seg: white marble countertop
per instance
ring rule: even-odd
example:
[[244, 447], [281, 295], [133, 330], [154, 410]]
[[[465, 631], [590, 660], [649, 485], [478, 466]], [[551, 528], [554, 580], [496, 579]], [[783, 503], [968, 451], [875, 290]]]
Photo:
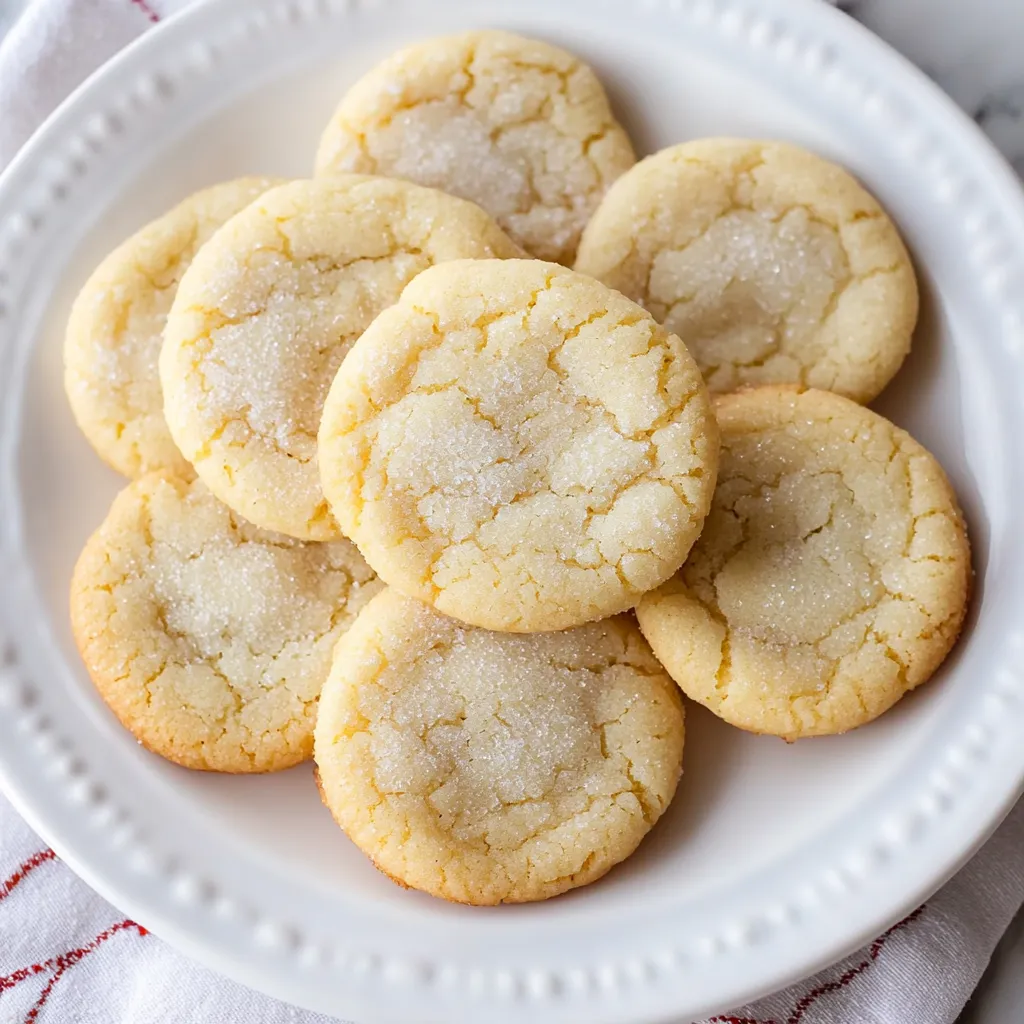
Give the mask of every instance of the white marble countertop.
[[[881, 36], [926, 72], [974, 118], [1023, 177], [1024, 173], [1024, 0], [835, 0], [837, 6]], [[1024, 909], [1007, 933], [976, 993], [957, 1024], [1024, 1024]]]
[[877, 33], [931, 76], [979, 123], [1018, 171], [1024, 176], [1024, 0], [835, 0], [838, 7]]

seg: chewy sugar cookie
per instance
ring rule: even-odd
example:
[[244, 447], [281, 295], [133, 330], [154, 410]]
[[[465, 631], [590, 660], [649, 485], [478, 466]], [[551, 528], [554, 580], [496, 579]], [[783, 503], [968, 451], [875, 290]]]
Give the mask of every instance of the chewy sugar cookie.
[[316, 173], [361, 172], [407, 179], [477, 202], [529, 253], [542, 259], [571, 263], [581, 231], [609, 185], [636, 161], [630, 141], [614, 118], [602, 86], [590, 68], [569, 53], [548, 44], [500, 31], [477, 31], [418, 43], [388, 58], [347, 92], [323, 135], [316, 162]]
[[592, 279], [540, 260], [455, 261], [423, 272], [368, 328], [343, 363], [326, 402], [319, 437], [319, 458], [324, 491], [341, 526], [386, 583], [466, 622], [489, 629], [525, 632], [566, 628], [625, 610], [678, 569], [701, 528], [715, 484], [717, 430], [700, 373], [681, 341], [661, 328], [643, 309]]
[[191, 471], [172, 440], [165, 421], [157, 365], [165, 320], [181, 277], [201, 245], [228, 219], [280, 180], [254, 177], [225, 182], [192, 195], [122, 243], [93, 272], [73, 304], [65, 339], [65, 386], [76, 421], [98, 454], [118, 472], [133, 478], [160, 468], [186, 474]]
[[595, 880], [632, 853], [671, 802], [681, 770], [685, 718], [679, 694], [630, 619], [619, 617], [562, 632], [517, 636], [467, 627], [389, 589], [369, 602], [338, 646], [321, 699], [315, 733], [315, 757], [323, 799], [338, 823], [380, 870], [399, 883], [453, 901], [481, 905], [544, 899]]
[[294, 182], [272, 190], [229, 222], [202, 249], [183, 278], [167, 322], [160, 366], [167, 421], [178, 446], [216, 497], [258, 526], [302, 539], [327, 540], [339, 534], [321, 491], [316, 464], [316, 437], [324, 396], [347, 350], [378, 312], [396, 300], [405, 284], [431, 264], [461, 257], [506, 257], [521, 253], [485, 213], [471, 203], [405, 182], [346, 175], [337, 179]]
[[116, 498], [106, 520], [88, 542], [76, 566], [71, 587], [71, 619], [76, 642], [98, 691], [123, 724], [149, 749], [185, 767], [228, 772], [263, 772], [286, 768], [310, 757], [317, 698], [330, 664], [333, 646], [360, 608], [381, 586], [352, 544], [345, 540], [311, 545], [255, 529], [211, 496], [203, 485], [156, 473], [135, 481]]
[[971, 575], [968, 539], [954, 493], [937, 461], [905, 432], [869, 410], [828, 392], [767, 387], [718, 398], [715, 406], [721, 431], [719, 483], [704, 532], [678, 576], [642, 600], [636, 611], [645, 637], [683, 691], [735, 726], [788, 739], [843, 732], [874, 719], [931, 676], [953, 646], [964, 617]]
[[781, 143], [731, 139], [708, 139], [670, 147], [640, 162], [611, 188], [586, 229], [575, 266], [636, 300], [688, 345], [713, 392], [728, 392], [745, 385], [794, 384], [835, 391], [862, 403], [873, 399], [893, 377], [908, 352], [918, 313], [918, 293], [912, 263], [894, 226], [877, 201], [845, 170], [801, 148]]

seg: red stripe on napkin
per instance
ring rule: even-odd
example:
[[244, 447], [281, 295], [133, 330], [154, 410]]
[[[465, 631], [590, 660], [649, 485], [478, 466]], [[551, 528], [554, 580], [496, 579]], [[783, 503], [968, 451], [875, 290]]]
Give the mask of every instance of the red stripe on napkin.
[[[141, 937], [148, 934], [146, 930], [128, 918], [113, 925], [99, 934], [87, 945], [67, 952], [45, 964], [56, 966], [54, 972], [41, 992], [39, 997], [26, 1016], [24, 1024], [33, 1024], [52, 993], [55, 986], [66, 971], [95, 950], [119, 931], [135, 928]], [[39, 973], [46, 968], [42, 965], [33, 965], [33, 973]]]
[[160, 16], [150, 5], [146, 0], [131, 0], [131, 3], [141, 11], [151, 22], [156, 23], [160, 21]]
[[[878, 958], [890, 936], [906, 927], [920, 916], [927, 905], [923, 905], [893, 926], [871, 944], [867, 958], [846, 971], [835, 980], [823, 984], [811, 990], [798, 1001], [785, 1021], [785, 1024], [799, 1024], [810, 1007], [822, 996], [847, 986], [858, 976], [868, 970]], [[774, 1019], [762, 1020], [731, 1015], [719, 1015], [709, 1019], [708, 1024], [780, 1024]]]
[[54, 972], [35, 1005], [26, 1018], [26, 1024], [31, 1024], [51, 993], [58, 979], [71, 967], [93, 952], [118, 932], [135, 929], [141, 937], [148, 934], [147, 930], [130, 919], [126, 919], [116, 923], [100, 933], [86, 945], [66, 952], [50, 959], [21, 968], [8, 975], [0, 977], [0, 992], [14, 987], [26, 979], [50, 970]]
[[4, 900], [31, 872], [44, 863], [55, 859], [55, 855], [52, 849], [46, 849], [38, 852], [21, 864], [14, 873], [0, 884], [0, 901]]

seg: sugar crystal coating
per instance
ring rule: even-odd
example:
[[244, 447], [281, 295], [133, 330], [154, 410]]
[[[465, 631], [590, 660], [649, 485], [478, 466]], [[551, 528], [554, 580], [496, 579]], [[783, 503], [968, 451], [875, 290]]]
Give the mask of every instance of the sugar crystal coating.
[[224, 226], [199, 253], [183, 279], [168, 319], [160, 365], [167, 419], [176, 443], [214, 494], [254, 524], [302, 539], [325, 540], [339, 535], [322, 493], [316, 467], [316, 434], [326, 392], [347, 350], [376, 314], [396, 300], [405, 284], [431, 264], [453, 258], [518, 256], [519, 250], [482, 210], [465, 201], [407, 183], [359, 176], [342, 176], [331, 180], [300, 181], [272, 190]]
[[570, 263], [582, 230], [609, 184], [635, 162], [631, 144], [614, 118], [601, 85], [590, 68], [562, 49], [504, 32], [478, 31], [419, 43], [389, 57], [348, 91], [323, 135], [316, 163], [318, 174], [349, 172], [384, 174], [436, 188], [478, 203], [528, 252], [543, 259]]
[[792, 738], [841, 732], [870, 721], [932, 675], [956, 640], [964, 617], [970, 578], [967, 532], [952, 490], [936, 460], [905, 432], [876, 414], [832, 393], [765, 387], [718, 398], [715, 407], [722, 434], [719, 483], [704, 531], [678, 575], [642, 600], [636, 613], [652, 648], [686, 694], [741, 728]]
[[254, 177], [232, 180], [195, 193], [127, 239], [102, 262], [83, 287], [72, 308], [65, 339], [65, 385], [76, 421], [100, 456], [122, 474], [133, 478], [163, 468], [185, 475], [192, 471], [172, 440], [163, 415], [163, 400], [157, 366], [165, 321], [180, 280], [197, 251], [224, 222], [281, 180]]
[[590, 278], [541, 261], [456, 261], [424, 272], [405, 289], [399, 302], [379, 316], [352, 349], [331, 388], [318, 437], [323, 488], [341, 525], [385, 582], [464, 621], [487, 628], [524, 632], [563, 628], [623, 611], [677, 570], [701, 528], [714, 486], [718, 438], [705, 387], [685, 347], [636, 305]]
[[325, 803], [353, 841], [396, 881], [451, 900], [479, 904], [542, 899], [597, 879], [632, 851], [670, 803], [679, 777], [683, 742], [683, 712], [677, 691], [630, 620], [621, 617], [563, 632], [516, 636], [467, 627], [389, 589], [372, 600], [340, 643], [321, 700], [315, 735], [315, 756]]
[[612, 187], [586, 229], [575, 265], [639, 302], [690, 347], [712, 392], [727, 392], [746, 385], [790, 383], [832, 390], [864, 403], [878, 394], [899, 368], [909, 349], [918, 311], [918, 293], [912, 265], [896, 229], [877, 202], [843, 169], [793, 145], [745, 140], [707, 139], [671, 147], [643, 160]]
[[316, 704], [335, 642], [380, 584], [350, 541], [310, 544], [256, 529], [218, 502], [199, 481], [188, 483], [156, 472], [141, 478], [118, 495], [105, 522], [88, 542], [76, 567], [71, 588], [72, 625], [82, 657], [98, 690], [126, 727], [148, 748], [186, 767], [232, 772], [280, 770], [310, 757]]

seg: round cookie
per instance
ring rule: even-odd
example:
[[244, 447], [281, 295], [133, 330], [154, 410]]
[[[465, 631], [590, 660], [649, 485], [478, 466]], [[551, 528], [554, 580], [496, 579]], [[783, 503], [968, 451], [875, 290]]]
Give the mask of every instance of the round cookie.
[[317, 699], [337, 639], [380, 585], [351, 542], [308, 544], [253, 528], [212, 497], [200, 481], [187, 482], [156, 472], [134, 482], [116, 498], [106, 519], [87, 544], [77, 564], [71, 586], [71, 620], [76, 641], [92, 680], [117, 717], [145, 747], [185, 767], [226, 772], [260, 772], [284, 769], [310, 757]]
[[346, 175], [337, 179], [294, 182], [272, 190], [229, 222], [203, 248], [183, 278], [167, 321], [160, 365], [167, 421], [176, 443], [214, 494], [256, 525], [301, 539], [326, 540], [340, 535], [321, 492], [315, 459], [317, 430], [324, 396], [347, 350], [378, 312], [396, 300], [405, 284], [431, 264], [454, 258], [518, 256], [520, 251], [480, 208], [459, 199], [403, 182]]
[[835, 391], [862, 403], [873, 399], [894, 375], [908, 352], [918, 313], [918, 292], [912, 264], [897, 231], [877, 201], [843, 169], [798, 147], [781, 143], [709, 138], [672, 147], [643, 160], [612, 187], [585, 231], [575, 266], [636, 300], [688, 345], [713, 392], [729, 392], [742, 386], [789, 383]]
[[591, 69], [569, 53], [548, 44], [500, 31], [479, 31], [427, 41], [402, 50], [373, 69], [347, 92], [323, 135], [316, 161], [316, 174], [351, 172], [380, 174], [415, 181], [479, 203], [530, 255], [570, 264], [581, 232], [609, 184], [636, 162], [630, 141], [614, 118], [602, 86]]
[[677, 570], [700, 531], [714, 489], [718, 435], [705, 386], [687, 349], [638, 306], [592, 279], [541, 261], [455, 261], [424, 272], [405, 289], [400, 300], [376, 319], [351, 350], [329, 392], [318, 439], [323, 487], [339, 522], [385, 582], [461, 620], [488, 629], [527, 632], [567, 628], [625, 610]]
[[954, 644], [964, 617], [971, 576], [968, 538], [954, 494], [938, 462], [904, 431], [868, 409], [828, 392], [768, 386], [716, 399], [722, 441], [719, 483], [705, 529], [678, 576], [640, 601], [636, 616], [654, 651], [684, 692], [735, 726], [788, 739], [844, 732], [874, 719], [931, 676]]
[[184, 475], [192, 471], [173, 442], [164, 419], [163, 402], [157, 366], [164, 324], [180, 279], [199, 248], [228, 219], [280, 180], [254, 177], [225, 182], [194, 194], [126, 240], [104, 259], [85, 284], [72, 306], [65, 339], [65, 386], [76, 421], [98, 454], [117, 471], [133, 479], [152, 470], [165, 469]]
[[632, 853], [671, 801], [681, 770], [685, 717], [678, 691], [656, 660], [631, 619], [622, 616], [564, 632], [517, 636], [466, 627], [388, 588], [369, 602], [338, 646], [321, 699], [315, 734], [315, 757], [323, 799], [338, 823], [379, 869], [399, 883], [453, 901], [482, 905], [544, 899], [595, 880]]

